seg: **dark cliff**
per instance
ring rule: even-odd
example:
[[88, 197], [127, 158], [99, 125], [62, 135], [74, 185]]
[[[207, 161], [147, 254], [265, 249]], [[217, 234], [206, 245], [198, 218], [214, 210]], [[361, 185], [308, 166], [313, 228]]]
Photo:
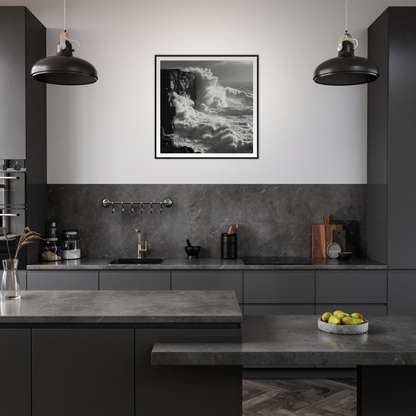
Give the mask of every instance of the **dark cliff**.
[[175, 116], [175, 108], [172, 102], [172, 93], [174, 92], [179, 95], [187, 96], [194, 100], [196, 99], [196, 85], [195, 76], [193, 73], [184, 71], [177, 69], [161, 69], [160, 96], [160, 100], [161, 106], [160, 110], [161, 118], [160, 123], [165, 135], [173, 134], [174, 128], [173, 120]]

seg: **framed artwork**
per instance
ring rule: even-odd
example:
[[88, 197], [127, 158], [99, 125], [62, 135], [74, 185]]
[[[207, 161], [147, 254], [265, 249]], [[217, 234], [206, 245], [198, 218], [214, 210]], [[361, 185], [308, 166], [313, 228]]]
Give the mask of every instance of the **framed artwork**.
[[186, 55], [155, 55], [155, 158], [190, 158], [194, 159], [219, 158], [258, 158], [258, 55]]

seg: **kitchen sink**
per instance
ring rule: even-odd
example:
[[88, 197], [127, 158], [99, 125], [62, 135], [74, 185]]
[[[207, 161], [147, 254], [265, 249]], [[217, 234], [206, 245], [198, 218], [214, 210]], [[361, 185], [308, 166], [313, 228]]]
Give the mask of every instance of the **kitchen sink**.
[[164, 259], [162, 258], [117, 258], [107, 264], [160, 264], [162, 263]]

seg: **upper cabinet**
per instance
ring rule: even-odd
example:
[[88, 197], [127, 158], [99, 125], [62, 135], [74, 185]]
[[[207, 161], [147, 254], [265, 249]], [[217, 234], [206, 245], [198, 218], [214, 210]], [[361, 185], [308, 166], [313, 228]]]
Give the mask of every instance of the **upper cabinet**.
[[30, 69], [36, 61], [46, 56], [46, 29], [26, 7], [7, 7], [0, 7], [0, 150], [0, 159], [27, 159], [29, 164], [33, 154], [39, 161], [39, 152], [45, 151], [45, 161], [46, 159], [46, 85], [33, 80], [30, 75]]
[[368, 57], [380, 66], [380, 79], [368, 85], [368, 222], [368, 240], [367, 245], [368, 257], [387, 264], [389, 269], [416, 269], [416, 257], [414, 253], [414, 235], [416, 235], [416, 117], [414, 116], [416, 107], [415, 81], [416, 65], [416, 7], [390, 7], [369, 27], [368, 38]]

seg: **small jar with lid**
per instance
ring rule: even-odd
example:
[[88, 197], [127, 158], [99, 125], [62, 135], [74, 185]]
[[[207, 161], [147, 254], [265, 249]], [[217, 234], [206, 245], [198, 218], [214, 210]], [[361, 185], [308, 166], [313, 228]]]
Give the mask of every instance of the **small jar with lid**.
[[59, 261], [62, 259], [61, 254], [61, 249], [58, 243], [58, 238], [56, 237], [50, 237], [46, 238], [41, 251], [40, 257], [42, 261]]
[[80, 259], [81, 255], [80, 242], [78, 238], [78, 231], [74, 230], [68, 230], [63, 232], [62, 249], [61, 254], [62, 252], [62, 258], [67, 260]]

